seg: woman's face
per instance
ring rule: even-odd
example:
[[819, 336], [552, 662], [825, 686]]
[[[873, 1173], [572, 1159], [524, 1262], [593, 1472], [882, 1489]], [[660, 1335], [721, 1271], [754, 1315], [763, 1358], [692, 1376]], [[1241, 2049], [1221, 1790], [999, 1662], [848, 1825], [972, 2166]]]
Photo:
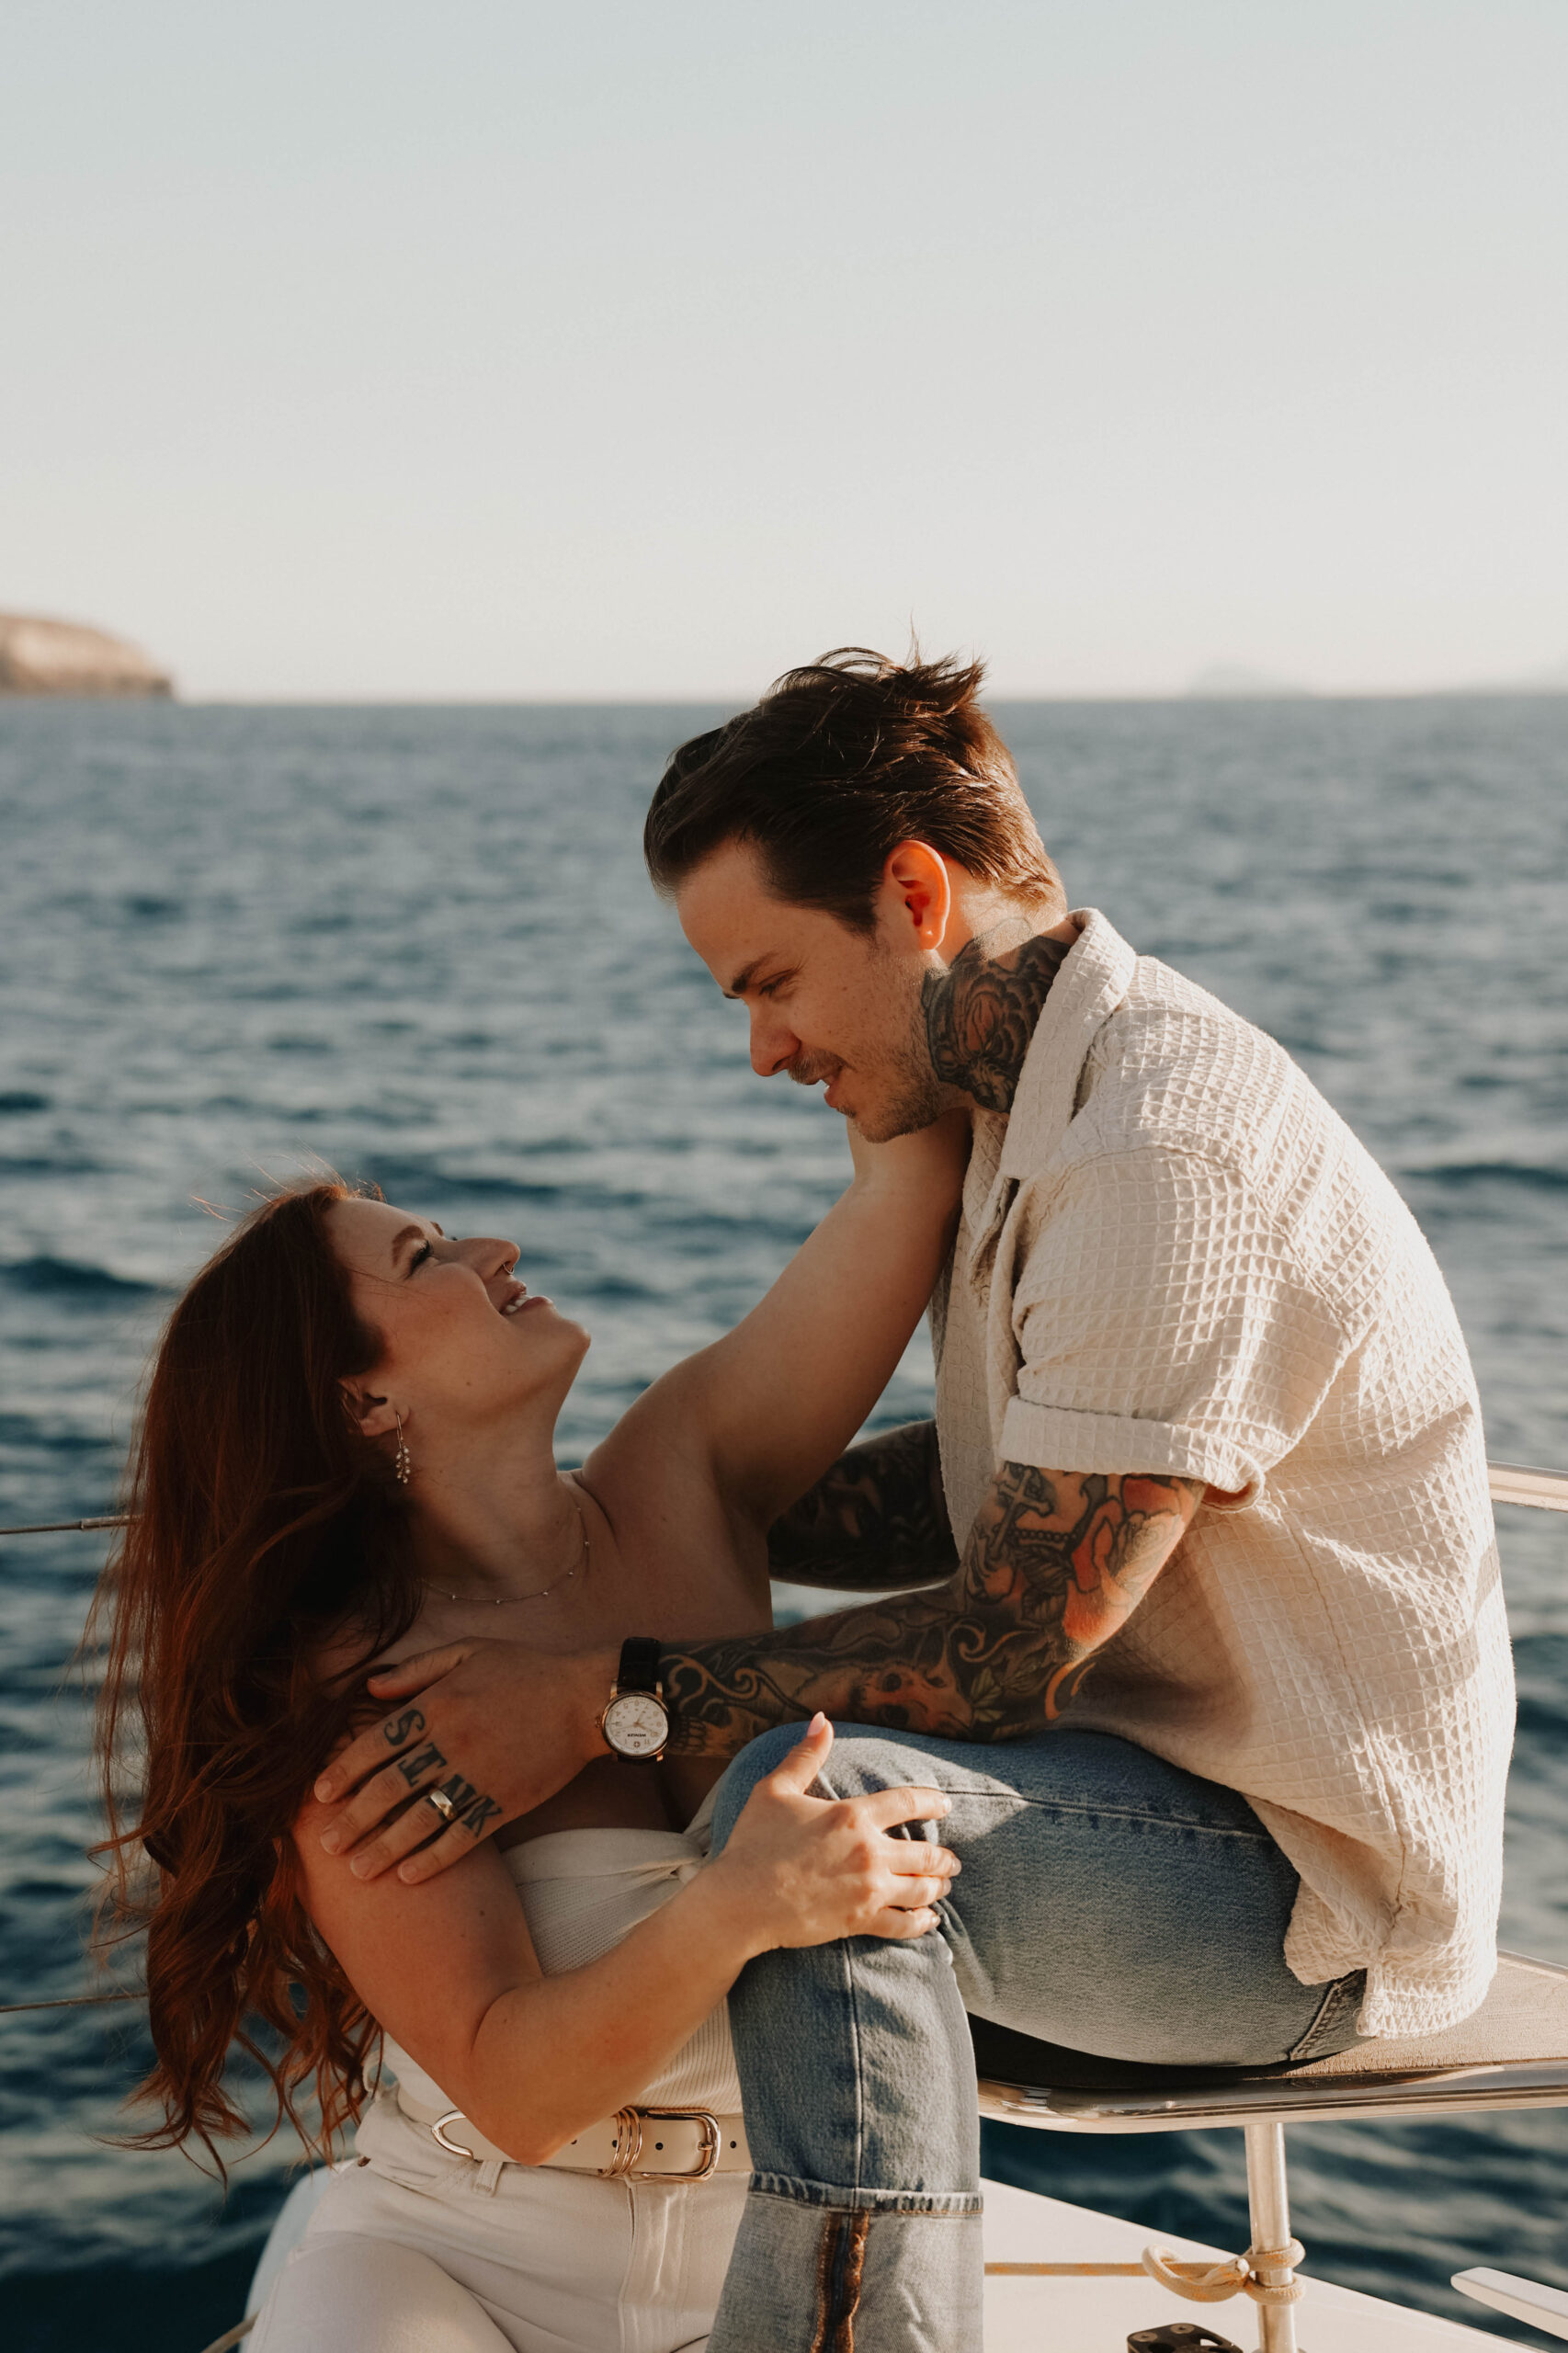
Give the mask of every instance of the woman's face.
[[383, 1203], [352, 1198], [334, 1204], [327, 1213], [329, 1238], [347, 1273], [356, 1313], [382, 1339], [381, 1355], [362, 1379], [364, 1390], [383, 1393], [406, 1424], [417, 1424], [426, 1446], [447, 1427], [457, 1432], [514, 1415], [519, 1407], [540, 1403], [560, 1404], [589, 1345], [586, 1332], [512, 1276], [518, 1251], [512, 1242], [495, 1237], [447, 1238], [438, 1224]]

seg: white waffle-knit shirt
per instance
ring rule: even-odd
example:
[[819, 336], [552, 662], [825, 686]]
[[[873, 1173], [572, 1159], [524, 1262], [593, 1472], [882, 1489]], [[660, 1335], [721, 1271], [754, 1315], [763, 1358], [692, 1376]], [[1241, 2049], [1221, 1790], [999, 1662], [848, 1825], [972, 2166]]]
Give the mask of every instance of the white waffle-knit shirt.
[[959, 1238], [932, 1309], [941, 1464], [953, 1528], [961, 1547], [1001, 1461], [1078, 1473], [1179, 1472], [1211, 1483], [1192, 1526], [1129, 1621], [1106, 1645], [1066, 1721], [1115, 1733], [1247, 1798], [1301, 1877], [1285, 1959], [1309, 1984], [1366, 1968], [1363, 2035], [1407, 2035], [1444, 2029], [1477, 2007], [1494, 1972], [1513, 1687], [1477, 1391], [1453, 1306], [1425, 1238], [1389, 1179], [1279, 1045], [1161, 963], [1140, 956], [1091, 909], [1045, 1003], [1009, 1116], [978, 1113]]

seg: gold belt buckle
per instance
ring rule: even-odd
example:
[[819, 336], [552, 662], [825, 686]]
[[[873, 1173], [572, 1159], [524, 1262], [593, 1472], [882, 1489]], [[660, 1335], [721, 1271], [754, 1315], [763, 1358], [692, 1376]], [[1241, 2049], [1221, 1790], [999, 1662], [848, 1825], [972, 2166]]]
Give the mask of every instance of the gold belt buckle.
[[615, 2119], [616, 2137], [610, 2164], [597, 2170], [600, 2178], [619, 2178], [632, 2171], [641, 2150], [642, 2137], [642, 2112], [633, 2108], [626, 2108], [617, 2112]]
[[[672, 2108], [624, 2109], [617, 2114], [617, 2144], [610, 2166], [604, 2171], [610, 2178], [633, 2174], [638, 2177], [665, 2185], [706, 2181], [716, 2170], [722, 2143], [717, 2118], [710, 2111]], [[701, 2145], [697, 2169], [678, 2172], [658, 2171], [638, 2163], [645, 2142], [644, 2124], [663, 2120], [690, 2121], [700, 2128]]]

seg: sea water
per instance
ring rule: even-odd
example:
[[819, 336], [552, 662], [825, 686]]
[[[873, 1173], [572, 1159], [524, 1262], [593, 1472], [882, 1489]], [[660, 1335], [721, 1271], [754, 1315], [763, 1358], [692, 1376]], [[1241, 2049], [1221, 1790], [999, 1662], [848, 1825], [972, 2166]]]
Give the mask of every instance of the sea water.
[[[235, 709], [0, 704], [0, 1522], [85, 1516], [112, 1506], [143, 1354], [176, 1287], [259, 1188], [320, 1165], [377, 1180], [400, 1206], [517, 1242], [523, 1278], [589, 1324], [595, 1341], [562, 1429], [569, 1460], [586, 1449], [649, 1379], [744, 1314], [845, 1180], [843, 1130], [814, 1096], [749, 1071], [744, 1014], [721, 1000], [641, 870], [640, 823], [665, 752], [718, 714], [699, 708]], [[998, 712], [1071, 893], [1278, 1037], [1392, 1172], [1441, 1259], [1474, 1354], [1494, 1458], [1568, 1466], [1567, 699], [1023, 706]], [[227, 2203], [182, 2159], [106, 2148], [147, 2050], [133, 2006], [0, 2017], [6, 2060], [0, 2250], [10, 2345], [85, 2353], [191, 2353], [232, 2322], [292, 2155], [279, 2141], [239, 2165]], [[1568, 2121], [1545, 2113], [1390, 2129], [1327, 2125], [1292, 2134], [1296, 2227], [1325, 2276], [1458, 2313], [1448, 2272], [1485, 2262], [1567, 2283]], [[94, 1821], [85, 1696], [66, 1673], [105, 1540], [81, 1535], [0, 1544], [0, 2002], [41, 2002], [88, 1988], [81, 1938]], [[1522, 1690], [1504, 1933], [1514, 1946], [1568, 1961], [1568, 1521], [1506, 1510], [1500, 1529]], [[987, 2166], [1002, 2177], [1233, 2245], [1246, 2236], [1238, 2134], [1093, 2141], [988, 2127]], [[928, 1410], [929, 1354], [917, 1337], [878, 1419]]]

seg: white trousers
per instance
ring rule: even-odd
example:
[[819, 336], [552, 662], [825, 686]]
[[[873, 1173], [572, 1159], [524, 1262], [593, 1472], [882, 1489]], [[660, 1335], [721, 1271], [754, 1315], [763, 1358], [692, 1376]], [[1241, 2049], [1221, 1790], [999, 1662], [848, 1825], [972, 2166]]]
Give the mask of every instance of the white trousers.
[[259, 2315], [246, 2353], [696, 2353], [706, 2344], [741, 2214], [748, 2177], [724, 2176], [690, 2186], [615, 2181], [546, 2168], [507, 2167], [490, 2196], [445, 2165], [440, 2179], [423, 2189], [361, 2165], [338, 2172], [324, 2189], [303, 2243], [288, 2260]]

